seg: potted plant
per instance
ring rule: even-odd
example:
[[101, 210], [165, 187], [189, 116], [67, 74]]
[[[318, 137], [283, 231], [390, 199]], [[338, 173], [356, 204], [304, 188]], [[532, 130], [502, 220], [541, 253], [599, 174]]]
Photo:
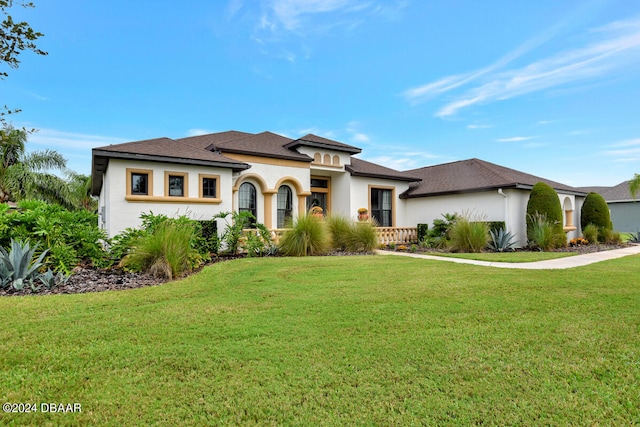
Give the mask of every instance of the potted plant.
[[367, 208], [359, 208], [358, 211], [358, 220], [361, 221], [366, 221], [369, 219], [368, 210]]
[[313, 206], [310, 210], [311, 215], [317, 217], [321, 218], [324, 216], [322, 207], [318, 206]]

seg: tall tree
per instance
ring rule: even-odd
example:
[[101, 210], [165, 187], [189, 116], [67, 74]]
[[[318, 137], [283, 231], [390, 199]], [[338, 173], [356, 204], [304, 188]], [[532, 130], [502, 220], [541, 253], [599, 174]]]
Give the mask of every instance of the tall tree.
[[[0, 23], [0, 63], [3, 63], [14, 69], [18, 68], [20, 63], [19, 56], [23, 51], [31, 51], [39, 55], [47, 55], [47, 53], [36, 46], [36, 40], [44, 35], [32, 29], [30, 25], [26, 22], [15, 22], [13, 18], [10, 14], [10, 9], [15, 5], [21, 6], [25, 8], [31, 8], [35, 7], [32, 2], [8, 0], [0, 0], [0, 17], [2, 20]], [[15, 113], [21, 111], [18, 109], [11, 109], [5, 105], [0, 113], [0, 124], [5, 125], [4, 115]], [[0, 80], [8, 76], [8, 72], [0, 69]]]
[[69, 208], [74, 208], [73, 199], [70, 194], [70, 190], [66, 181], [51, 172], [52, 170], [65, 171], [66, 161], [60, 154], [52, 150], [45, 150], [26, 153], [25, 146], [27, 139], [27, 132], [22, 129], [15, 129], [8, 126], [0, 131], [0, 201], [15, 201], [27, 198], [33, 198], [60, 204]]
[[635, 199], [637, 195], [640, 190], [640, 174], [634, 174], [634, 178], [629, 182], [629, 190], [633, 198]]

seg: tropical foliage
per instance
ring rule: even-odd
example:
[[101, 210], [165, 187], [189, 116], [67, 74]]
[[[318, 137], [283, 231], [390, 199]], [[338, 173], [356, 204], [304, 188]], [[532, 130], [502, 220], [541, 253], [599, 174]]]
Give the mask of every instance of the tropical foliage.
[[84, 210], [72, 211], [66, 209], [61, 206], [34, 200], [23, 200], [17, 203], [17, 209], [9, 209], [7, 204], [0, 204], [0, 246], [8, 247], [12, 239], [28, 242], [33, 246], [37, 245], [44, 250], [48, 251], [44, 260], [45, 264], [57, 271], [69, 272], [80, 263], [87, 263], [104, 268], [109, 263], [107, 255], [103, 248], [102, 244], [106, 239], [106, 233], [98, 228], [98, 219], [97, 214]]

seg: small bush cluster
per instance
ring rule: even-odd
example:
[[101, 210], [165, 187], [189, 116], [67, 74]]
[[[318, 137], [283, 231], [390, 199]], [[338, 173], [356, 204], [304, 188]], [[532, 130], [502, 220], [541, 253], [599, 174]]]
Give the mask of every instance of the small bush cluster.
[[589, 244], [589, 240], [585, 238], [581, 237], [580, 237], [569, 240], [571, 241], [568, 243], [573, 247], [585, 246]]
[[564, 232], [560, 233], [557, 232], [555, 221], [550, 221], [545, 214], [537, 213], [528, 217], [528, 246], [532, 249], [537, 249], [543, 251], [545, 251], [561, 247], [566, 245], [566, 238]]
[[0, 246], [6, 248], [10, 246], [11, 240], [18, 240], [22, 242], [29, 242], [31, 246], [36, 246], [47, 251], [43, 261], [44, 265], [58, 271], [68, 273], [76, 266], [81, 263], [85, 263], [100, 267], [106, 267], [109, 263], [109, 258], [102, 245], [107, 239], [104, 231], [99, 229], [97, 214], [84, 210], [70, 211], [58, 205], [49, 204], [41, 201], [23, 200], [18, 203], [17, 209], [9, 209], [7, 204], [0, 204]]
[[458, 218], [458, 214], [450, 214], [442, 214], [443, 219], [436, 219], [433, 221], [433, 225], [431, 229], [426, 230], [426, 234], [423, 238], [419, 239], [419, 245], [424, 248], [428, 249], [431, 248], [443, 248], [448, 246], [450, 241], [450, 230]]
[[489, 230], [489, 223], [482, 221], [473, 221], [466, 215], [461, 215], [456, 221], [450, 229], [450, 235], [451, 239], [450, 246], [453, 251], [469, 253], [479, 253], [486, 247], [490, 239]]
[[310, 214], [299, 216], [289, 224], [287, 231], [280, 242], [279, 249], [282, 254], [288, 256], [298, 256], [321, 255], [333, 250], [356, 252], [371, 252], [378, 246], [378, 240], [375, 222], [361, 221], [355, 222], [341, 215], [331, 215], [325, 218]]

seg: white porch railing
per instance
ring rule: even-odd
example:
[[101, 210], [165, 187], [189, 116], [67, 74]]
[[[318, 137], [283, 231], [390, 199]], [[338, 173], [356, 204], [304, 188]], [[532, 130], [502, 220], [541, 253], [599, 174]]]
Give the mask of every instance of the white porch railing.
[[[378, 240], [380, 245], [397, 244], [408, 244], [417, 243], [417, 227], [376, 227], [378, 234]], [[288, 229], [284, 228], [280, 229], [269, 229], [272, 241], [276, 244], [278, 244], [282, 236]], [[244, 230], [250, 233], [255, 233], [255, 230]]]

